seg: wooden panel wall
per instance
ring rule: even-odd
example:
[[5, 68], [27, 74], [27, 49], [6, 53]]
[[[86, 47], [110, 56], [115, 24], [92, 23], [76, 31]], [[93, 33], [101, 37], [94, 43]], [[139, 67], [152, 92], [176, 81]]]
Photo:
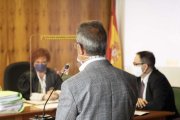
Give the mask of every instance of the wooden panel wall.
[[0, 0], [0, 67], [1, 65], [0, 72], [0, 85], [3, 86], [3, 77], [5, 68], [11, 63], [19, 61], [25, 61], [29, 60], [29, 54], [31, 53], [30, 48], [30, 37], [32, 37], [32, 49], [36, 49], [38, 47], [46, 47], [51, 53], [52, 58], [49, 67], [61, 69], [66, 62], [71, 63], [70, 74], [74, 74], [78, 72], [76, 65], [76, 51], [73, 47], [74, 40], [56, 40], [52, 42], [42, 41], [38, 40], [40, 36], [45, 34], [68, 35], [75, 35], [76, 29], [79, 24], [84, 21], [90, 20], [94, 20], [94, 19], [102, 21], [107, 31], [109, 25], [110, 11], [110, 6], [111, 0]]

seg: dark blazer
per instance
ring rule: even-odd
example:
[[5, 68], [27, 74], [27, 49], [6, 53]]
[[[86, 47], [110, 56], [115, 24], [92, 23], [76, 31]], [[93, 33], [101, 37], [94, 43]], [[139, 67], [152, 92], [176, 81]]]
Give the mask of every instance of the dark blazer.
[[58, 106], [56, 113], [56, 120], [131, 120], [134, 115], [135, 105], [137, 101], [138, 94], [137, 89], [137, 82], [136, 77], [124, 71], [117, 69], [110, 64], [107, 60], [101, 60], [99, 61], [95, 61], [87, 65], [84, 70], [67, 80], [63, 82], [62, 87], [61, 94]]
[[[154, 69], [150, 75], [148, 80], [146, 92], [146, 99], [148, 102], [147, 106], [144, 108], [142, 109], [147, 110], [158, 110], [167, 111], [171, 111], [176, 113], [175, 116], [179, 115], [178, 114], [175, 104], [174, 94], [171, 86], [167, 79], [161, 72], [156, 69]], [[138, 80], [138, 85], [140, 89], [140, 77]]]
[[[26, 72], [22, 74], [18, 80], [18, 88], [19, 92], [21, 92], [24, 98], [29, 100], [30, 96], [30, 71], [26, 71]], [[55, 87], [56, 82], [57, 82], [57, 86], [56, 89], [61, 89], [62, 80], [59, 75], [56, 74], [56, 72], [48, 68], [47, 67], [46, 76], [46, 93], [50, 88]], [[32, 79], [32, 92], [38, 92], [38, 86], [40, 85], [38, 77], [34, 69], [31, 71]]]

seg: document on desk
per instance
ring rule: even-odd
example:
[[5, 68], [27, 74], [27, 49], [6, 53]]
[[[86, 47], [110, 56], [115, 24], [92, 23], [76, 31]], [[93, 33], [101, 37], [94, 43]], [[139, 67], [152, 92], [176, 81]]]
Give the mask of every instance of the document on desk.
[[144, 115], [150, 113], [147, 111], [142, 111], [136, 110], [134, 114], [135, 115], [141, 115], [139, 116]]
[[[35, 101], [25, 100], [24, 103], [27, 103], [33, 105], [35, 107], [43, 110], [44, 106], [44, 105], [46, 101]], [[51, 100], [47, 102], [45, 109], [47, 110], [48, 109], [52, 109], [57, 108], [58, 104], [58, 100], [55, 100], [51, 101]]]
[[[49, 103], [51, 104], [46, 104], [45, 110], [52, 109], [54, 109], [58, 107], [58, 103]], [[44, 105], [35, 105], [34, 107], [38, 108], [43, 110], [44, 109]]]
[[[36, 101], [26, 100], [23, 102], [35, 105], [44, 105], [46, 101]], [[58, 103], [58, 100], [52, 100], [54, 101], [51, 100], [46, 103], [49, 104]]]

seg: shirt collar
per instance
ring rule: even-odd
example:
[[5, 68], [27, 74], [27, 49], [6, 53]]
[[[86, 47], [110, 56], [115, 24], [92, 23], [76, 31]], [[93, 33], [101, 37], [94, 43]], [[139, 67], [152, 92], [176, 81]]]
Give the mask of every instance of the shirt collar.
[[37, 77], [38, 77], [41, 88], [41, 93], [45, 93], [44, 94], [46, 93], [46, 74], [44, 75], [42, 79], [40, 77], [38, 73], [37, 72]]
[[147, 84], [149, 77], [152, 72], [153, 71], [149, 72], [144, 78], [141, 78], [141, 82], [142, 80], [144, 84]]
[[89, 57], [87, 61], [82, 64], [79, 68], [79, 71], [83, 71], [87, 65], [95, 61], [103, 60], [107, 59], [105, 57], [101, 56], [92, 56], [90, 57]]

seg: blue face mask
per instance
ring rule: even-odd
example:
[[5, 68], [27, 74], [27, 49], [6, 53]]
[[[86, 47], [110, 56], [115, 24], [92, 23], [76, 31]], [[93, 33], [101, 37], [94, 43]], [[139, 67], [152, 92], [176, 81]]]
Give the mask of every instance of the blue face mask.
[[35, 64], [35, 66], [34, 66], [36, 71], [41, 72], [45, 72], [47, 68], [47, 65], [45, 64]]

